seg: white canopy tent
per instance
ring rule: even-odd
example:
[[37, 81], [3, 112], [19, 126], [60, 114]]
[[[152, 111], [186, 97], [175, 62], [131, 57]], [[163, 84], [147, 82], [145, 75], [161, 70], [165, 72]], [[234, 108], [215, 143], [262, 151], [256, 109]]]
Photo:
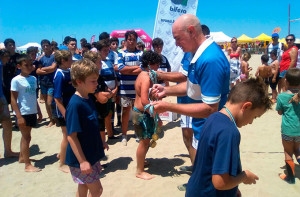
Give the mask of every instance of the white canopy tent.
[[37, 43], [28, 43], [24, 45], [16, 48], [16, 49], [21, 51], [28, 50], [26, 49], [32, 46], [35, 47], [38, 47], [39, 50], [41, 50], [41, 45]]
[[231, 41], [231, 37], [228, 36], [222, 32], [210, 32], [210, 35], [216, 43], [220, 43], [229, 42]]

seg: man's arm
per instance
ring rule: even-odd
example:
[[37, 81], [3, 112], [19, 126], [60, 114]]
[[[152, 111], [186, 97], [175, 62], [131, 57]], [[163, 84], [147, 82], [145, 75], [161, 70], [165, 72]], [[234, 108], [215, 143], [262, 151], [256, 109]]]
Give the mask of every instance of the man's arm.
[[169, 111], [196, 118], [206, 118], [213, 113], [218, 111], [219, 103], [211, 104], [202, 103], [182, 104], [169, 103], [164, 101], [157, 101], [152, 103], [154, 106], [154, 110], [159, 113], [166, 112], [164, 111]]
[[55, 62], [53, 62], [51, 66], [47, 67], [39, 67], [36, 71], [37, 74], [40, 75], [44, 75], [55, 72], [57, 68], [57, 63]]
[[169, 72], [157, 71], [158, 76], [158, 80], [161, 80], [175, 82], [185, 82], [187, 80], [187, 76], [184, 75], [180, 72]]

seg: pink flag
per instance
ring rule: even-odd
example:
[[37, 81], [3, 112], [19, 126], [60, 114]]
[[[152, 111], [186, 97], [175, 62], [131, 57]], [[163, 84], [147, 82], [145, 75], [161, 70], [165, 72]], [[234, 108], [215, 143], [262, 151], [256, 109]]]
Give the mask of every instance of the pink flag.
[[95, 39], [95, 35], [94, 34], [91, 38], [91, 43], [90, 41], [91, 45], [93, 43]]

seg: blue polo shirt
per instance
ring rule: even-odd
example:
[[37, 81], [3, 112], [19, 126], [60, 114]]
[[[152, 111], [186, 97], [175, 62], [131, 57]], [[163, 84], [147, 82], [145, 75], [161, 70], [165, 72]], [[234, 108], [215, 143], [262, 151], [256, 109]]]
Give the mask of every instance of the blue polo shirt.
[[[54, 73], [55, 72], [44, 75], [40, 75], [40, 81], [41, 85], [47, 86], [50, 87], [52, 86], [53, 88], [53, 81]], [[44, 55], [40, 60], [40, 61], [42, 65], [42, 67], [48, 67], [52, 65], [55, 61], [54, 59], [54, 55], [52, 54], [49, 56]]]
[[[201, 103], [212, 104], [219, 103], [219, 109], [221, 109], [226, 102], [229, 91], [230, 66], [228, 61], [220, 47], [211, 39], [206, 39], [200, 46], [194, 56], [189, 66], [188, 76], [187, 83], [187, 93], [188, 99], [187, 103]], [[193, 118], [192, 125], [194, 133], [195, 138], [199, 140], [201, 130], [206, 118]]]
[[231, 121], [229, 117], [222, 113], [216, 112], [207, 119], [204, 125], [201, 133], [192, 174], [188, 182], [186, 193], [186, 197], [211, 197], [215, 196], [234, 197], [236, 194], [238, 187], [228, 190], [216, 190], [213, 185], [212, 180], [212, 175], [221, 175], [227, 173], [231, 176], [236, 176], [242, 172], [239, 149], [240, 139], [240, 134], [235, 124]]
[[[180, 72], [184, 75], [186, 76], [188, 75], [188, 71], [189, 65], [192, 59], [191, 53], [185, 53], [181, 62], [181, 66], [179, 72]], [[185, 96], [182, 96], [184, 97], [177, 97], [177, 103], [187, 103], [187, 98], [189, 97]]]

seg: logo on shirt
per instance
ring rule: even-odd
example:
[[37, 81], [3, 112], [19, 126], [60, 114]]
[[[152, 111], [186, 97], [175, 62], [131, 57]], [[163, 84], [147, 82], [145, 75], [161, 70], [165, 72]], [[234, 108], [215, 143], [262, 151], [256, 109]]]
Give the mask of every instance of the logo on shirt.
[[188, 6], [187, 5], [188, 0], [171, 0], [172, 2], [173, 3], [177, 5], [181, 5], [180, 4], [184, 6]]

